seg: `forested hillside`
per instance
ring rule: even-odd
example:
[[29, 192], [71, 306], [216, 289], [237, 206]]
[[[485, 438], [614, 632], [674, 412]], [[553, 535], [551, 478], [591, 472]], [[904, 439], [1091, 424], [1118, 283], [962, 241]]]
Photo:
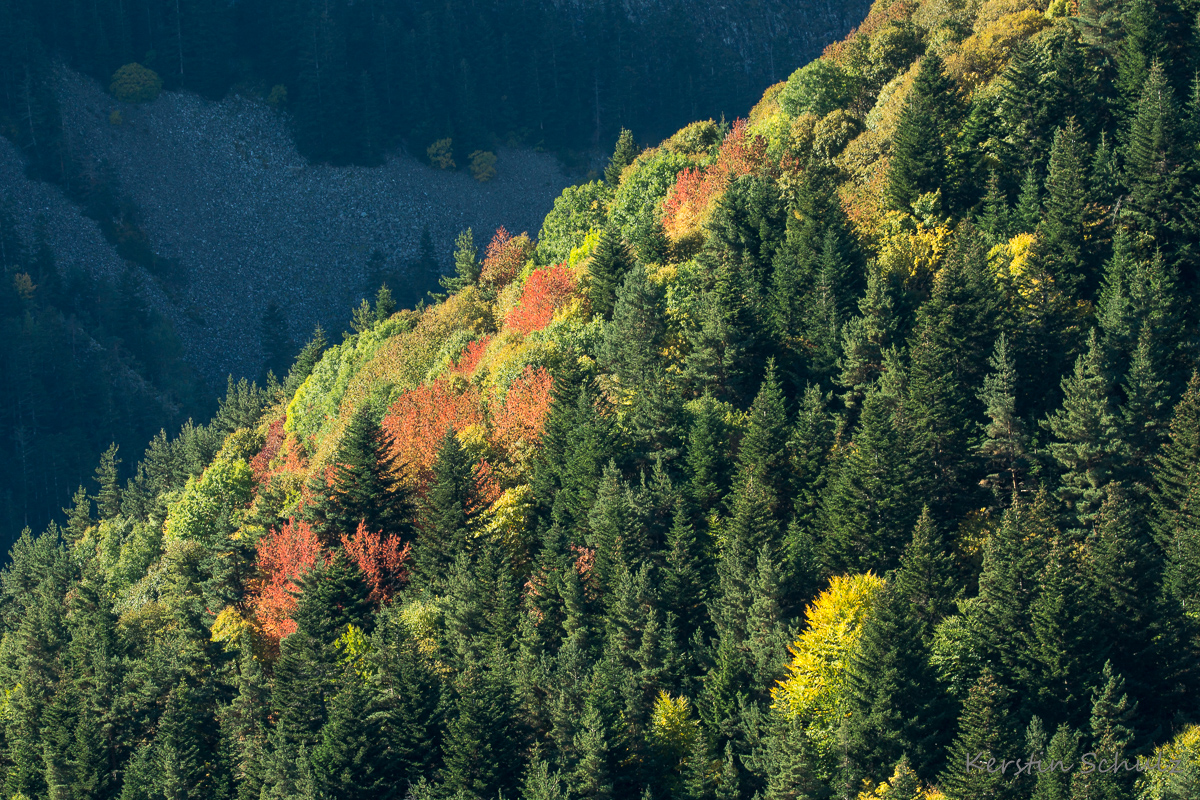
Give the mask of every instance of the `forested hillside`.
[[605, 798], [929, 800], [1190, 800], [1200, 795], [1200, 519], [1200, 372], [1197, 364], [1200, 95], [1197, 4], [1191, 0], [878, 1], [859, 28], [766, 93], [744, 120], [694, 123], [644, 152], [623, 132], [603, 179], [565, 190], [536, 235], [461, 236], [438, 303], [398, 312], [386, 291], [354, 311], [354, 334], [337, 346], [315, 337], [279, 385], [232, 387], [213, 423], [153, 439], [132, 480], [119, 482], [110, 456], [77, 494], [66, 525], [20, 539], [3, 574], [0, 604], [3, 791], [16, 798]]
[[498, 140], [557, 149], [594, 149], [625, 125], [656, 138], [697, 117], [744, 109], [769, 85], [848, 30], [867, 10], [866, 0], [758, 0], [746, 3], [670, 0], [595, 3], [510, 0], [486, 4], [459, 0], [237, 0], [6, 0], [0, 6], [0, 125], [54, 173], [64, 149], [55, 121], [50, 61], [58, 57], [107, 84], [120, 66], [138, 62], [160, 74], [167, 88], [181, 88], [219, 99], [231, 86], [259, 95], [293, 114], [298, 145], [307, 156], [339, 163], [373, 163], [403, 138], [418, 153], [435, 140], [452, 138], [459, 163]]

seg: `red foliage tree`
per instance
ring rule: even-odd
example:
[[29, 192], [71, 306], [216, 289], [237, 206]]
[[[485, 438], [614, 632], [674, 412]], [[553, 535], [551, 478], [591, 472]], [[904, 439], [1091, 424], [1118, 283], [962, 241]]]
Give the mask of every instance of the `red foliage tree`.
[[286, 419], [282, 417], [270, 423], [263, 449], [249, 462], [256, 482], [260, 482], [272, 473], [271, 464], [281, 450], [285, 438], [284, 425]]
[[503, 490], [489, 462], [485, 459], [480, 461], [476, 467], [474, 477], [475, 481], [474, 490], [471, 494], [468, 513], [473, 514], [489, 507], [502, 495]]
[[481, 269], [480, 282], [487, 287], [498, 288], [508, 284], [518, 273], [533, 250], [533, 244], [526, 233], [514, 238], [504, 227], [500, 227], [487, 247]]
[[370, 532], [361, 521], [354, 537], [341, 536], [344, 548], [363, 573], [370, 588], [370, 600], [379, 604], [389, 602], [395, 593], [408, 579], [407, 561], [411, 551], [411, 543], [402, 543], [399, 537], [392, 535], [385, 537], [379, 532]]
[[534, 368], [528, 365], [510, 387], [501, 406], [492, 416], [492, 438], [494, 443], [512, 453], [530, 451], [538, 446], [551, 400], [552, 377], [544, 367]]
[[296, 631], [296, 624], [290, 617], [297, 604], [298, 580], [319, 563], [328, 564], [328, 555], [324, 550], [317, 535], [308, 523], [292, 519], [281, 530], [274, 530], [260, 539], [256, 546], [259, 581], [255, 591], [251, 592], [251, 605], [263, 632], [276, 642]]
[[506, 326], [523, 334], [542, 329], [552, 320], [554, 313], [565, 305], [572, 298], [576, 285], [574, 274], [564, 265], [559, 265], [535, 270], [530, 276], [524, 287], [519, 303], [510, 311], [505, 320]]
[[468, 344], [452, 368], [452, 372], [468, 376], [472, 375], [477, 367], [492, 337], [490, 333], [483, 338]]
[[732, 180], [755, 171], [762, 165], [766, 154], [766, 141], [760, 136], [750, 137], [745, 119], [738, 119], [722, 144], [715, 162], [706, 167], [687, 169], [677, 174], [676, 183], [663, 202], [663, 226], [670, 237], [676, 241], [695, 231], [714, 201]]
[[420, 490], [427, 484], [443, 438], [447, 430], [458, 432], [470, 426], [482, 423], [483, 415], [478, 390], [470, 385], [458, 390], [446, 376], [431, 384], [405, 392], [390, 407], [383, 421], [383, 428], [390, 437], [395, 458], [406, 478]]

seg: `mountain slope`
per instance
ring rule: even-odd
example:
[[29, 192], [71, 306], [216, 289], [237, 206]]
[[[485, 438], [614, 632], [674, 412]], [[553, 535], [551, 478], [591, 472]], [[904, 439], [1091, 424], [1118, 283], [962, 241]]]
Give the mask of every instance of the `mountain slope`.
[[[153, 443], [137, 479], [122, 487], [102, 475], [97, 514], [81, 502], [68, 529], [22, 539], [4, 576], [5, 785], [30, 797], [48, 794], [51, 780], [132, 796], [218, 796], [445, 797], [904, 798], [1189, 797], [1197, 750], [1196, 485], [1200, 455], [1194, 251], [1200, 108], [1181, 101], [1197, 46], [1193, 7], [1167, 0], [1116, 6], [999, 0], [961, 5], [930, 1], [876, 4], [859, 30], [768, 92], [744, 122], [696, 122], [644, 153], [623, 139], [604, 181], [566, 189], [534, 239], [498, 231], [482, 254], [461, 241], [444, 302], [395, 313], [385, 300], [356, 312], [356, 334], [337, 346], [306, 348], [282, 388], [231, 395], [214, 425]], [[1070, 772], [969, 768], [1019, 759], [1059, 760]], [[109, 741], [73, 734], [95, 718], [112, 726]], [[1086, 770], [1099, 757], [1131, 769]]]

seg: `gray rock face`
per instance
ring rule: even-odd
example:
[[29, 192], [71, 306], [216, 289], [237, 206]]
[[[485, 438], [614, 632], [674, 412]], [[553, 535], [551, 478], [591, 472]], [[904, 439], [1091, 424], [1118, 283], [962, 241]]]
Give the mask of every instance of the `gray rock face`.
[[[397, 154], [380, 167], [335, 167], [307, 164], [294, 148], [283, 117], [263, 104], [234, 96], [215, 104], [185, 93], [165, 93], [152, 104], [131, 107], [118, 103], [91, 80], [63, 70], [58, 95], [73, 151], [87, 166], [110, 170], [122, 195], [134, 201], [156, 255], [177, 261], [184, 280], [168, 294], [147, 278], [150, 301], [174, 320], [189, 359], [209, 381], [222, 382], [226, 374], [256, 376], [261, 362], [260, 321], [268, 303], [275, 300], [287, 313], [290, 337], [299, 345], [319, 322], [334, 334], [345, 328], [349, 310], [363, 295], [368, 257], [376, 249], [383, 253], [391, 270], [416, 258], [422, 229], [428, 226], [442, 269], [448, 269], [453, 238], [461, 228], [472, 227], [481, 250], [497, 226], [535, 234], [557, 195], [570, 182], [552, 155], [509, 149], [498, 150], [497, 179], [484, 185], [464, 173], [441, 172], [406, 154]], [[63, 266], [78, 264], [99, 273], [118, 274], [125, 266], [97, 229], [57, 188], [25, 179], [20, 156], [9, 142], [0, 140], [0, 197], [9, 197], [26, 232], [39, 214], [45, 214], [56, 255]], [[121, 111], [122, 124], [109, 122], [113, 110]]]

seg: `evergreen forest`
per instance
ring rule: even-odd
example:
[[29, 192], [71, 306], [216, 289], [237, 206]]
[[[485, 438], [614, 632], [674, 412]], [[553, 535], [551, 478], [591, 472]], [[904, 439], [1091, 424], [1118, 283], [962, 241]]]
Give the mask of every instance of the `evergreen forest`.
[[[400, 311], [385, 286], [353, 312], [353, 332], [334, 344], [320, 332], [266, 385], [232, 382], [213, 419], [107, 451], [87, 472], [47, 463], [74, 493], [58, 521], [19, 537], [0, 576], [0, 794], [7, 799], [303, 800], [1195, 800], [1200, 794], [1200, 77], [1200, 2], [1193, 0], [877, 0], [856, 28], [733, 118], [694, 121], [653, 146], [597, 122], [592, 101], [543, 108], [559, 131], [617, 142], [602, 177], [564, 190], [537, 233], [462, 231], [440, 294]], [[311, 41], [384, 27], [384, 3], [335, 3]], [[704, 84], [707, 52], [681, 67], [666, 37], [661, 74], [622, 101], [641, 110], [655, 86]], [[528, 65], [487, 77], [544, 92], [552, 74]], [[370, 126], [342, 112], [325, 146], [347, 147]], [[283, 26], [266, 3], [238, 2], [220, 11]], [[262, 59], [310, 58], [280, 35]], [[72, 4], [82, 20], [112, 3]], [[620, 39], [621, 23], [582, 26]], [[157, 48], [164, 76], [179, 52]], [[518, 103], [516, 125], [538, 119]], [[502, 35], [478, 51], [504, 53]], [[97, 319], [132, 322], [99, 306]], [[10, 304], [29, 301], [16, 280]]]

